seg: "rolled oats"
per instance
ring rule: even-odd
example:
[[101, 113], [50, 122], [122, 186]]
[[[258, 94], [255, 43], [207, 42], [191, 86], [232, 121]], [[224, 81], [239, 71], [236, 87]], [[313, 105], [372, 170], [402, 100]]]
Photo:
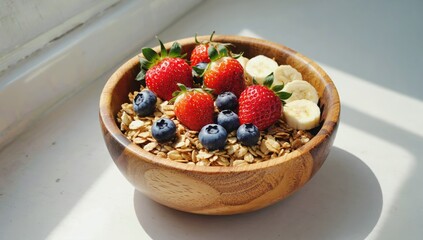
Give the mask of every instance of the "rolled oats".
[[268, 150], [274, 153], [278, 153], [281, 147], [279, 143], [272, 137], [268, 137], [265, 141], [265, 145]]
[[268, 149], [265, 141], [262, 141], [260, 145], [260, 149], [262, 153], [267, 154], [269, 153], [269, 149]]
[[247, 154], [248, 152], [248, 148], [244, 146], [240, 145], [240, 147], [235, 151], [235, 155], [237, 158], [241, 158]]
[[129, 126], [132, 121], [131, 117], [124, 111], [122, 114], [121, 120], [123, 121], [121, 122], [127, 126]]
[[213, 156], [213, 154], [207, 152], [202, 150], [200, 150], [196, 157], [198, 159], [203, 159], [201, 160], [207, 159]]
[[[283, 119], [279, 119], [274, 125], [262, 132], [257, 145], [248, 147], [240, 144], [237, 139], [235, 130], [228, 134], [227, 144], [223, 150], [209, 151], [203, 147], [198, 138], [198, 131], [194, 131], [187, 129], [176, 119], [174, 111], [174, 106], [167, 101], [157, 100], [154, 116], [142, 117], [137, 116], [133, 109], [132, 101], [139, 91], [128, 94], [129, 102], [121, 105], [121, 109], [117, 115], [117, 122], [119, 123], [120, 129], [127, 138], [147, 151], [169, 160], [193, 165], [204, 166], [243, 166], [268, 160], [274, 158], [286, 155], [310, 141], [313, 135], [307, 131], [295, 130], [291, 128], [285, 123]], [[153, 122], [162, 117], [167, 117], [173, 120], [177, 126], [177, 137], [173, 142], [165, 143], [159, 143], [151, 136], [151, 129]]]
[[242, 160], [234, 160], [233, 165], [234, 166], [239, 166], [248, 165], [248, 163], [246, 161]]
[[244, 160], [249, 163], [253, 163], [254, 161], [254, 157], [251, 153], [247, 153], [246, 155], [245, 153]]
[[237, 138], [235, 137], [229, 137], [227, 141], [228, 141], [229, 144], [235, 144], [237, 142]]
[[145, 145], [143, 149], [147, 151], [151, 151], [158, 146], [158, 143], [156, 142], [149, 142], [149, 143]]
[[144, 122], [140, 120], [134, 120], [136, 121], [132, 121], [129, 125], [129, 129], [134, 130], [141, 128], [143, 125], [144, 127]]
[[173, 151], [169, 151], [167, 154], [168, 157], [172, 160], [174, 160], [183, 159], [183, 158], [180, 153], [176, 150], [171, 150]]
[[142, 144], [146, 142], [148, 140], [146, 139], [137, 137], [131, 140], [136, 144]]

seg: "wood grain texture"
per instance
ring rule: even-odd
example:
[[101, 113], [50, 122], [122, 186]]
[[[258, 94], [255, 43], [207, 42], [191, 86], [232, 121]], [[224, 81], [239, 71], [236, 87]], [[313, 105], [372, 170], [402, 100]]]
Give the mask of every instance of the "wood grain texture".
[[[317, 90], [320, 97], [319, 104], [322, 110], [321, 127], [317, 134], [311, 141], [295, 151], [285, 156], [245, 166], [233, 167], [212, 167], [189, 165], [161, 158], [145, 151], [125, 138], [119, 129], [115, 119], [122, 103], [126, 102], [128, 93], [139, 88], [138, 83], [134, 80], [139, 70], [139, 55], [134, 57], [124, 64], [110, 77], [103, 90], [100, 100], [100, 122], [105, 142], [114, 161], [122, 173], [136, 189], [152, 199], [166, 206], [180, 210], [193, 213], [215, 215], [226, 215], [253, 211], [268, 206], [285, 198], [303, 186], [317, 172], [324, 162], [334, 141], [339, 120], [340, 110], [339, 97], [335, 86], [327, 74], [313, 61], [291, 49], [281, 45], [263, 40], [236, 36], [214, 36], [215, 41], [231, 43], [235, 45], [234, 52], [243, 52], [246, 57], [250, 58], [258, 54], [262, 54], [275, 59], [279, 64], [290, 64], [301, 72], [305, 80], [311, 83]], [[177, 41], [183, 46], [183, 52], [190, 53], [195, 45], [193, 37]], [[208, 35], [198, 39], [209, 39]], [[164, 45], [169, 48], [172, 43], [168, 43]]]

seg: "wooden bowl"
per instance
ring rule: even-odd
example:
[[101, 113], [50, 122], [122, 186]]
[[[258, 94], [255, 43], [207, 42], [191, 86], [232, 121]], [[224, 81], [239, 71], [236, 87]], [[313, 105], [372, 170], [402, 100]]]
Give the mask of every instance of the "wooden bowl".
[[[326, 158], [334, 140], [339, 121], [340, 103], [337, 91], [329, 76], [313, 61], [291, 49], [282, 45], [263, 40], [237, 36], [215, 36], [214, 41], [231, 43], [236, 46], [233, 50], [237, 52], [244, 52], [244, 56], [250, 58], [257, 55], [262, 54], [275, 59], [280, 64], [288, 64], [300, 71], [304, 79], [309, 82], [316, 88], [320, 98], [319, 105], [322, 110], [321, 127], [316, 136], [303, 146], [287, 155], [266, 161], [245, 166], [225, 167], [198, 166], [175, 162], [159, 157], [144, 150], [127, 139], [119, 129], [116, 119], [117, 114], [123, 103], [128, 101], [128, 93], [139, 89], [139, 83], [134, 80], [139, 71], [139, 55], [135, 56], [120, 67], [108, 80], [101, 94], [99, 115], [103, 136], [111, 156], [121, 172], [136, 189], [155, 201], [172, 208], [192, 213], [214, 215], [226, 215], [252, 211], [268, 206], [285, 198], [300, 188], [319, 170]], [[195, 45], [194, 37], [177, 41], [183, 46], [183, 52], [190, 54]], [[208, 35], [198, 39], [209, 39]], [[168, 43], [164, 45], [169, 48], [172, 43]]]

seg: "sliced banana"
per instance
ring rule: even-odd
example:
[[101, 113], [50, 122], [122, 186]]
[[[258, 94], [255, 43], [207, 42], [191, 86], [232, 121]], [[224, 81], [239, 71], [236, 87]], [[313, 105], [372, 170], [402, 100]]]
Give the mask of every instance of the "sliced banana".
[[292, 93], [291, 97], [290, 97], [284, 102], [289, 102], [302, 99], [306, 99], [311, 101], [317, 104], [319, 98], [318, 94], [316, 90], [311, 84], [306, 81], [302, 80], [294, 80], [292, 81], [287, 83], [283, 89], [283, 91], [287, 92]]
[[284, 105], [283, 110], [285, 119], [288, 125], [293, 128], [299, 130], [309, 130], [318, 126], [320, 121], [320, 109], [317, 104], [309, 100], [303, 99], [299, 100], [292, 101]]
[[257, 55], [249, 60], [246, 65], [245, 70], [247, 77], [251, 79], [254, 78], [259, 84], [263, 84], [265, 77], [269, 75], [271, 73], [278, 67], [278, 63], [272, 59], [263, 55]]
[[237, 61], [241, 64], [244, 69], [245, 69], [246, 65], [249, 60], [249, 59], [243, 56], [241, 56], [237, 58]]
[[253, 83], [251, 78], [246, 77], [247, 75], [245, 69], [246, 69], [246, 65], [249, 60], [249, 59], [243, 56], [241, 56], [237, 58], [237, 60], [242, 66], [244, 70], [245, 82], [247, 86], [252, 85]]
[[289, 82], [293, 81], [294, 80], [302, 80], [302, 76], [301, 73], [296, 70], [296, 69], [289, 65], [281, 65], [275, 69], [274, 74], [274, 84], [276, 85], [280, 85], [284, 84], [285, 85]]

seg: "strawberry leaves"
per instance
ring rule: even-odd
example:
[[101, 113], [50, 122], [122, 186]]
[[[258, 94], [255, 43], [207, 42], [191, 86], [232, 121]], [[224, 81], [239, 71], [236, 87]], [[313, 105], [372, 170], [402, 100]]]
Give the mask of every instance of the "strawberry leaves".
[[152, 49], [150, 48], [144, 48], [143, 47], [142, 52], [147, 61], [152, 62], [154, 62], [158, 60], [160, 56]]
[[180, 90], [175, 91], [172, 93], [172, 97], [174, 97], [170, 100], [169, 101], [170, 103], [174, 103], [176, 100], [180, 95], [185, 93], [189, 91], [190, 88], [187, 88], [184, 84], [178, 83], [177, 82], [177, 86], [178, 86]]
[[181, 53], [182, 51], [181, 45], [177, 42], [174, 42], [171, 47], [169, 51], [169, 57], [182, 57]]
[[265, 86], [269, 88], [271, 88], [272, 85], [274, 80], [273, 72], [271, 73], [267, 76], [266, 76], [264, 81], [263, 84]]
[[211, 61], [215, 61], [220, 58], [223, 57], [217, 50], [214, 46], [209, 46], [208, 49], [208, 55]]
[[[228, 51], [224, 44], [218, 44], [216, 49], [215, 47], [210, 45], [208, 48], [208, 55], [210, 59], [212, 62], [217, 60], [221, 58], [229, 55], [228, 52]], [[194, 76], [202, 78], [206, 70], [210, 67], [210, 63], [209, 63], [206, 65], [200, 63], [195, 66], [191, 67], [193, 68]]]
[[177, 85], [179, 88], [179, 90], [173, 92], [172, 95], [172, 99], [168, 101], [171, 103], [175, 103], [178, 97], [188, 92], [198, 92], [207, 93], [211, 95], [212, 95], [213, 91], [213, 89], [203, 87], [201, 88], [190, 88], [181, 83], [177, 83]]
[[284, 87], [283, 83], [282, 85], [276, 85], [271, 88], [274, 92], [278, 92], [282, 90]]
[[212, 40], [215, 33], [215, 32], [214, 30], [210, 36], [209, 40], [203, 41], [202, 42], [198, 41], [197, 37], [197, 33], [195, 33], [195, 37], [194, 40], [195, 38], [195, 43], [198, 44], [207, 44], [213, 42]]
[[208, 55], [211, 61], [215, 61], [223, 57], [231, 56], [230, 55], [227, 46], [231, 45], [230, 44], [220, 43], [219, 44], [215, 44], [215, 46], [212, 46], [212, 45], [208, 47]]
[[[284, 84], [272, 86], [274, 81], [274, 76], [272, 71], [264, 80], [263, 85], [272, 90], [279, 98], [284, 104], [286, 99], [287, 100], [290, 96], [291, 98], [292, 93], [282, 91], [284, 87]], [[253, 82], [257, 83], [254, 78], [253, 81]]]
[[283, 103], [285, 103], [284, 99], [285, 100], [289, 98], [290, 96], [291, 98], [292, 93], [282, 91], [275, 94], [280, 98]]

